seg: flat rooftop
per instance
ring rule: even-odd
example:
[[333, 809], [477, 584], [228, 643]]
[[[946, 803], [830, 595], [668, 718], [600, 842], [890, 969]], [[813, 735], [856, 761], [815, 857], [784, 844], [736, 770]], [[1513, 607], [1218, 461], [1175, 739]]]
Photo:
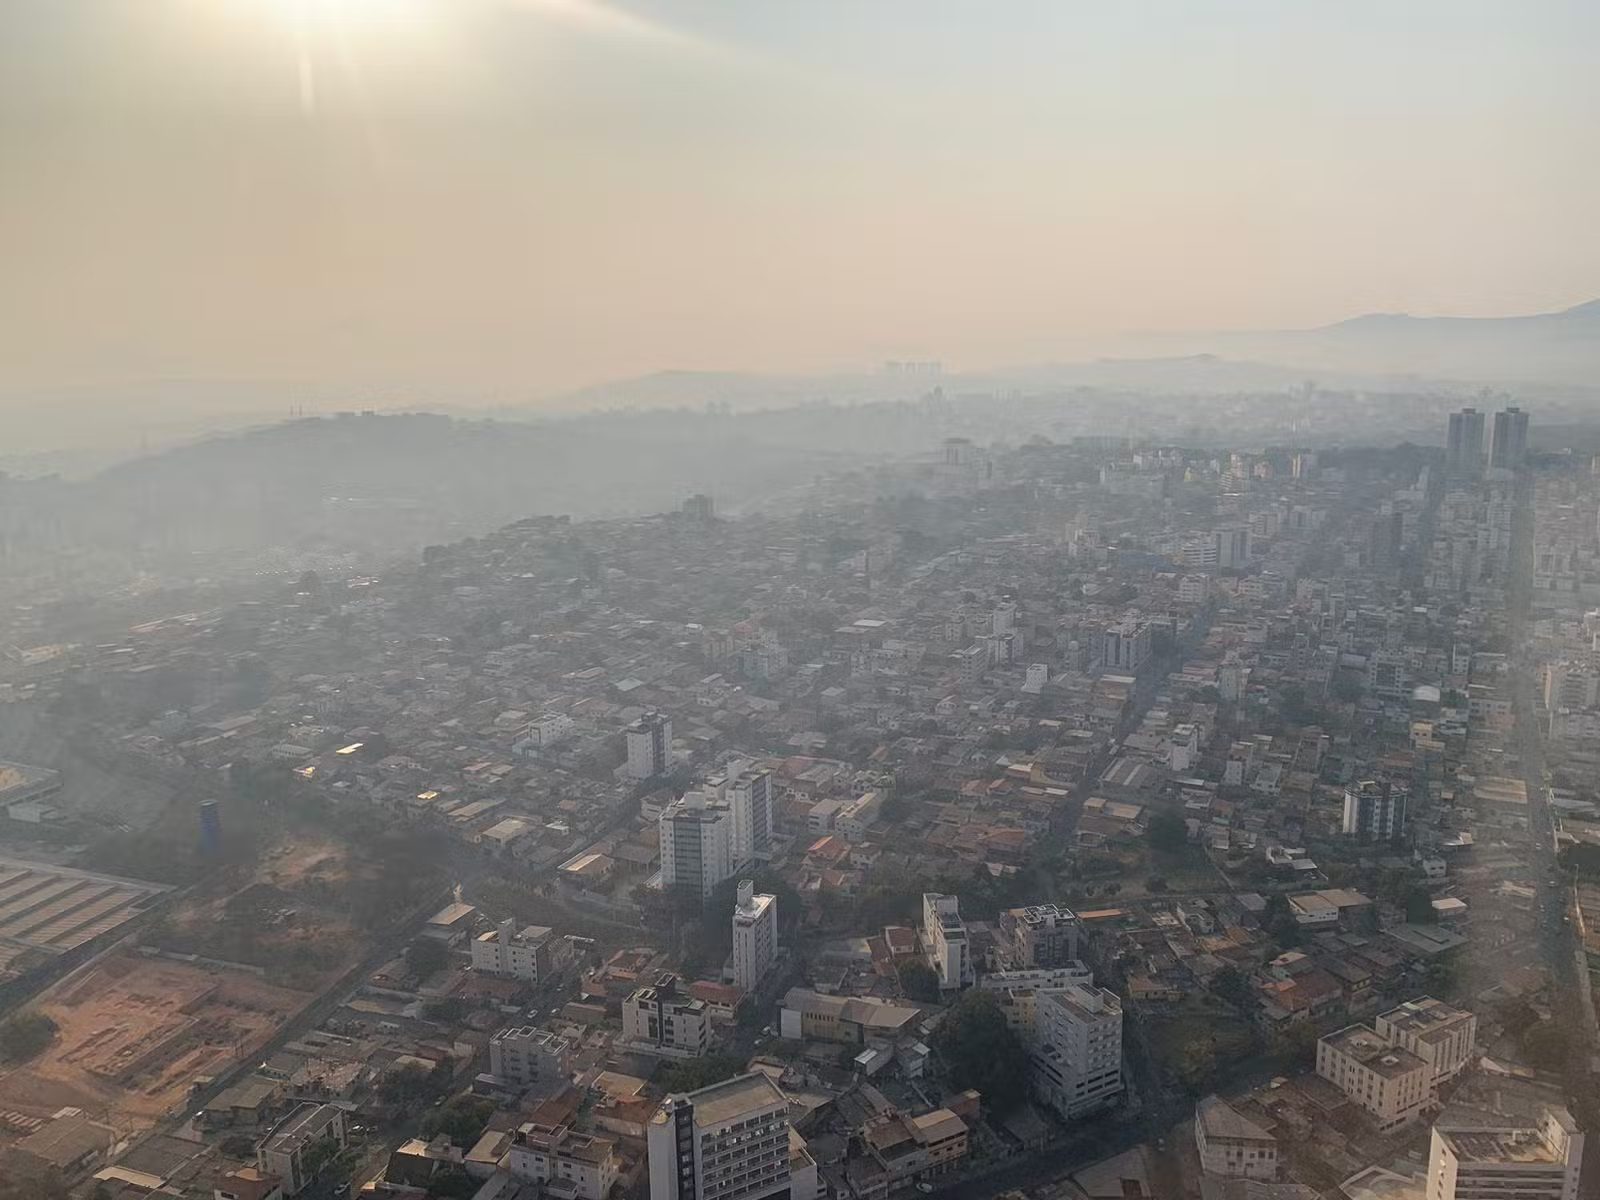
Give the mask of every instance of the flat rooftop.
[[1556, 1164], [1564, 1161], [1557, 1158], [1543, 1138], [1534, 1130], [1458, 1131], [1439, 1130], [1440, 1136], [1461, 1161], [1479, 1163]]
[[1471, 1019], [1471, 1014], [1432, 998], [1423, 998], [1407, 1002], [1380, 1015], [1379, 1019], [1407, 1034], [1425, 1036], [1446, 1030], [1455, 1025]]
[[1418, 1056], [1402, 1048], [1390, 1046], [1371, 1029], [1361, 1025], [1354, 1025], [1328, 1035], [1322, 1040], [1346, 1056], [1354, 1059], [1385, 1078], [1396, 1078], [1411, 1072], [1426, 1069], [1426, 1063]]
[[788, 1099], [773, 1081], [764, 1074], [754, 1073], [736, 1077], [689, 1094], [689, 1099], [694, 1105], [696, 1121], [699, 1125], [721, 1124], [775, 1106], [787, 1110]]

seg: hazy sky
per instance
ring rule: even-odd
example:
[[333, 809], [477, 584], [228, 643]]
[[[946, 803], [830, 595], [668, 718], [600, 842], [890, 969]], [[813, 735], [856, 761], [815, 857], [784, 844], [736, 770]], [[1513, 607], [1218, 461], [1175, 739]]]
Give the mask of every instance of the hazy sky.
[[1600, 294], [1600, 5], [1591, 0], [1257, 2], [752, 0], [596, 5], [580, 0], [3, 0], [0, 4], [0, 388], [167, 377], [405, 381], [533, 391], [667, 367], [843, 368], [895, 357], [937, 357], [960, 368], [1068, 356], [1087, 339], [1122, 330], [1303, 326], [1370, 310], [1490, 314], [1559, 308]]

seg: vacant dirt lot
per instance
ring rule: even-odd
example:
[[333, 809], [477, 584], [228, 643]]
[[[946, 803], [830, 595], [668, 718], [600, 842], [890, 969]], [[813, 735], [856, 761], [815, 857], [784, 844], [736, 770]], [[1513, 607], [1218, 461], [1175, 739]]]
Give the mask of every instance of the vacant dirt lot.
[[46, 1113], [67, 1104], [78, 1105], [124, 1129], [143, 1128], [185, 1101], [190, 1085], [199, 1076], [216, 1074], [232, 1062], [253, 1056], [285, 1020], [313, 998], [308, 994], [270, 985], [250, 973], [212, 969], [120, 952], [63, 981], [44, 996], [36, 1007], [57, 1023], [60, 1032], [51, 1047], [25, 1067], [0, 1076], [0, 1090], [9, 1109]]

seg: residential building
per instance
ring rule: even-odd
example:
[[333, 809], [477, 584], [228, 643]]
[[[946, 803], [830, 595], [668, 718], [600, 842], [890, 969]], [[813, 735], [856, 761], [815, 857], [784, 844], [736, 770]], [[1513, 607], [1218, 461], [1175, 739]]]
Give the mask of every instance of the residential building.
[[908, 1116], [894, 1109], [876, 1115], [863, 1124], [860, 1137], [879, 1178], [887, 1191], [893, 1192], [954, 1169], [968, 1153], [968, 1126], [962, 1118], [946, 1107], [916, 1116]]
[[732, 818], [733, 858], [737, 869], [745, 869], [756, 863], [765, 863], [771, 860], [774, 806], [772, 771], [763, 769], [746, 769], [733, 776], [726, 785], [724, 797], [731, 810]]
[[1092, 985], [1093, 973], [1082, 961], [1070, 960], [1066, 964], [1058, 967], [1023, 968], [986, 973], [979, 978], [978, 985], [982, 991], [1005, 992], [1022, 989], [1033, 990], [1062, 990], [1077, 984]]
[[532, 1026], [506, 1028], [492, 1036], [489, 1045], [490, 1073], [497, 1078], [522, 1088], [539, 1087], [566, 1081], [571, 1072], [572, 1055], [575, 1048], [569, 1040], [555, 1033]]
[[514, 921], [505, 920], [496, 929], [481, 934], [471, 942], [471, 959], [474, 970], [522, 980], [537, 984], [548, 977], [557, 941], [551, 928], [542, 926], [526, 926], [518, 930]]
[[1478, 1018], [1472, 1012], [1455, 1008], [1431, 997], [1423, 997], [1405, 1003], [1376, 1017], [1375, 1031], [1390, 1044], [1400, 1046], [1427, 1062], [1430, 1069], [1430, 1083], [1435, 1087], [1459, 1074], [1472, 1061]]
[[1063, 1118], [1072, 1119], [1108, 1105], [1122, 1090], [1122, 1011], [1119, 998], [1107, 989], [1075, 984], [1061, 991], [1041, 991], [1036, 995], [1032, 1037], [1027, 1039], [1034, 1091]]
[[791, 1173], [789, 1101], [781, 1090], [765, 1074], [751, 1073], [694, 1092], [669, 1096], [652, 1119], [647, 1132], [650, 1200], [762, 1200], [790, 1195]]
[[835, 829], [848, 840], [857, 843], [866, 840], [869, 829], [879, 820], [885, 800], [885, 793], [879, 789], [869, 789], [853, 800], [843, 805], [838, 811], [835, 818]]
[[217, 1180], [212, 1190], [213, 1200], [283, 1200], [282, 1180], [248, 1165], [226, 1173]]
[[1369, 1027], [1354, 1024], [1318, 1040], [1316, 1072], [1339, 1088], [1354, 1103], [1374, 1118], [1380, 1130], [1389, 1131], [1414, 1121], [1433, 1101], [1429, 1063], [1401, 1046], [1392, 1046]]
[[1147, 622], [1129, 618], [1106, 629], [1103, 634], [1101, 660], [1103, 668], [1108, 671], [1123, 671], [1136, 674], [1151, 658], [1151, 625]]
[[638, 988], [624, 1001], [622, 1039], [629, 1047], [668, 1057], [691, 1058], [704, 1056], [710, 1045], [711, 1016], [706, 1002], [679, 991], [677, 976], [663, 972], [652, 985]]
[[1392, 841], [1405, 835], [1408, 814], [1409, 792], [1405, 786], [1386, 780], [1382, 781], [1368, 779], [1350, 783], [1345, 787], [1342, 827], [1343, 835], [1376, 841]]
[[543, 1185], [542, 1195], [569, 1200], [606, 1200], [621, 1171], [614, 1140], [576, 1132], [564, 1125], [552, 1126], [529, 1122], [519, 1127], [506, 1159], [506, 1169], [513, 1178]]
[[737, 900], [732, 919], [732, 957], [735, 986], [748, 993], [754, 992], [775, 960], [778, 948], [777, 898], [770, 894], [755, 894], [753, 881], [743, 879], [738, 886]]
[[948, 990], [958, 989], [972, 983], [975, 976], [966, 929], [959, 915], [959, 900], [955, 896], [926, 892], [923, 896], [923, 943], [930, 965], [938, 976], [941, 989]]
[[1195, 1110], [1195, 1139], [1202, 1170], [1211, 1174], [1244, 1179], [1269, 1180], [1276, 1178], [1279, 1162], [1277, 1139], [1272, 1134], [1244, 1116], [1216, 1095], [1201, 1099]]
[[1002, 913], [999, 920], [999, 954], [1009, 967], [1019, 969], [1063, 966], [1078, 961], [1082, 922], [1073, 911], [1063, 906], [1053, 903], [1010, 909]]
[[1579, 1200], [1585, 1137], [1565, 1107], [1546, 1108], [1538, 1121], [1508, 1120], [1502, 1124], [1486, 1119], [1442, 1120], [1433, 1127], [1427, 1176], [1426, 1200]]
[[285, 1196], [295, 1196], [314, 1180], [317, 1168], [328, 1160], [320, 1150], [324, 1144], [334, 1150], [342, 1149], [347, 1142], [343, 1109], [331, 1104], [304, 1103], [292, 1111], [269, 1132], [256, 1148], [256, 1166], [258, 1171], [279, 1178]]
[[637, 780], [647, 780], [666, 773], [670, 765], [670, 753], [672, 730], [670, 719], [660, 713], [649, 713], [625, 729], [627, 757], [625, 772], [628, 777]]
[[659, 821], [662, 886], [706, 898], [738, 869], [734, 854], [734, 819], [729, 803], [697, 789], [687, 793], [667, 806]]

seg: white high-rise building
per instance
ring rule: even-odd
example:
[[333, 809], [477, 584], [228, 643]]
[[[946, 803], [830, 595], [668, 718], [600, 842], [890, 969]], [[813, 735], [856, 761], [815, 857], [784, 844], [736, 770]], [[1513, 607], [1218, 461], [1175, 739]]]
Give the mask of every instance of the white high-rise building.
[[1538, 1122], [1509, 1120], [1499, 1125], [1486, 1120], [1443, 1118], [1433, 1127], [1427, 1179], [1426, 1200], [1579, 1200], [1585, 1136], [1564, 1106], [1547, 1108]]
[[738, 869], [770, 861], [772, 854], [772, 839], [774, 819], [773, 774], [769, 769], [742, 769], [729, 779], [724, 790], [724, 798], [731, 809], [733, 820], [733, 853]]
[[973, 982], [975, 975], [966, 928], [959, 914], [959, 899], [954, 896], [927, 892], [923, 897], [924, 916], [923, 925], [923, 941], [930, 965], [938, 976], [941, 989], [948, 990], [959, 989]]
[[1028, 1046], [1035, 1092], [1064, 1118], [1073, 1119], [1111, 1103], [1122, 1090], [1122, 1011], [1119, 998], [1107, 989], [1076, 984], [1060, 990], [1041, 991], [1036, 997]]
[[663, 774], [669, 769], [672, 734], [670, 719], [660, 713], [650, 713], [626, 728], [625, 733], [627, 754], [626, 773], [630, 778], [643, 781]]
[[788, 1098], [766, 1075], [752, 1072], [690, 1093], [670, 1095], [653, 1117], [647, 1131], [650, 1200], [759, 1200], [791, 1196], [791, 1133]]
[[718, 884], [734, 875], [737, 869], [734, 854], [734, 818], [729, 804], [702, 791], [690, 791], [663, 809], [659, 824], [663, 887], [683, 890], [707, 898]]
[[738, 886], [737, 902], [732, 919], [732, 955], [735, 985], [747, 993], [753, 992], [771, 967], [778, 949], [777, 900], [772, 894], [755, 894], [753, 881], [743, 879]]

